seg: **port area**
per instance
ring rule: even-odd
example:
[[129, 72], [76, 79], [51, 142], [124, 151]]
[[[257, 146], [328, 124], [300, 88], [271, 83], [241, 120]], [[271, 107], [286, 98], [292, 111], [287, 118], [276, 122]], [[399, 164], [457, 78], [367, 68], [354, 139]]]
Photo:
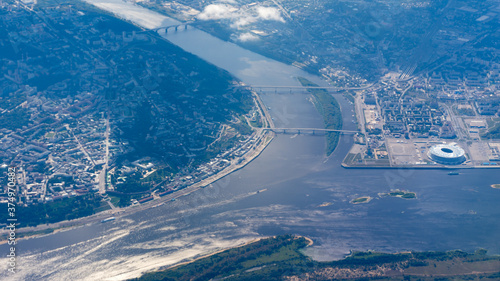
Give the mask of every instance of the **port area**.
[[[497, 161], [500, 149], [500, 141], [455, 141], [433, 138], [411, 139], [397, 138], [385, 138], [382, 144], [376, 149], [367, 150], [366, 144], [355, 143], [345, 157], [341, 165], [346, 168], [412, 168], [435, 169], [460, 169], [475, 168], [496, 169], [500, 168], [500, 161]], [[458, 165], [448, 165], [432, 161], [428, 155], [429, 149], [434, 146], [446, 143], [455, 143], [459, 146], [464, 149], [466, 160]]]

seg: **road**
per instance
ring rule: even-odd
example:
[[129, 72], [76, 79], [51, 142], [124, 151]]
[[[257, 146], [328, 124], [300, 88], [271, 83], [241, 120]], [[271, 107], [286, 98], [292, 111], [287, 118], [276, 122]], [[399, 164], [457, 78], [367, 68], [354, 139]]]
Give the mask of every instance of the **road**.
[[95, 166], [96, 165], [94, 160], [90, 157], [90, 154], [86, 151], [84, 147], [81, 143], [77, 137], [72, 131], [72, 130], [68, 124], [66, 124], [65, 127], [68, 131], [71, 135], [72, 134], [76, 142], [78, 147], [86, 157], [89, 161], [90, 162]]
[[412, 88], [413, 86], [413, 80], [410, 80], [409, 83], [408, 87], [403, 91], [399, 99], [399, 103], [402, 104], [403, 102], [404, 96], [408, 90]]
[[99, 193], [103, 195], [106, 191], [107, 172], [109, 160], [109, 143], [110, 127], [109, 116], [106, 120], [105, 142], [105, 147], [106, 145], [105, 152], [105, 162], [102, 169], [101, 173], [99, 175]]
[[252, 91], [252, 93], [254, 96], [255, 101], [257, 104], [261, 115], [262, 117], [263, 115], [267, 122], [267, 127], [270, 128], [274, 128], [275, 126], [271, 116], [266, 108], [266, 107], [263, 102], [260, 98], [259, 95]]
[[453, 112], [453, 109], [449, 106], [445, 104], [441, 104], [447, 113], [447, 115], [448, 115], [459, 140], [463, 140], [468, 139], [468, 136], [466, 132], [467, 130], [464, 126], [463, 122], [462, 122], [459, 117], [458, 119]]

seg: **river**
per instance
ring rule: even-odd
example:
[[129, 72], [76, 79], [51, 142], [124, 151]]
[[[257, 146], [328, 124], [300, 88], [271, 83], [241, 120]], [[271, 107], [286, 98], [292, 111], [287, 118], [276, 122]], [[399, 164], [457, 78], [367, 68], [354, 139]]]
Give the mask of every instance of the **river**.
[[[119, 217], [113, 222], [91, 224], [74, 229], [36, 238], [20, 241], [17, 247], [19, 272], [12, 278], [3, 270], [0, 276], [3, 280], [119, 280], [138, 276], [142, 273], [227, 247], [234, 246], [259, 237], [288, 233], [303, 235], [314, 239], [314, 245], [305, 251], [317, 260], [340, 259], [351, 250], [374, 250], [388, 252], [462, 249], [468, 251], [485, 248], [491, 253], [500, 254], [498, 235], [500, 231], [500, 190], [491, 188], [491, 184], [500, 183], [500, 178], [495, 170], [462, 170], [459, 176], [448, 176], [446, 170], [349, 169], [341, 168], [340, 163], [352, 144], [351, 136], [343, 136], [336, 151], [329, 158], [325, 158], [325, 138], [320, 136], [278, 135], [261, 155], [242, 169], [218, 181], [206, 188], [158, 207]], [[187, 30], [165, 35], [168, 40], [212, 63], [227, 70], [246, 83], [252, 85], [298, 85], [295, 76], [305, 76], [318, 83], [324, 83], [318, 78], [307, 74], [296, 68], [282, 64], [214, 38], [203, 32], [191, 28]], [[260, 92], [261, 98], [268, 107], [277, 127], [321, 127], [323, 122], [305, 92]], [[119, 0], [111, 0], [97, 5], [104, 8], [112, 7], [121, 17], [141, 23], [142, 16], [146, 26], [171, 20]], [[352, 105], [342, 97], [338, 97], [344, 119], [344, 129], [355, 129], [352, 119]], [[414, 191], [418, 198], [413, 200], [377, 196], [396, 188]], [[361, 196], [370, 196], [374, 198], [370, 203], [353, 205], [349, 201]], [[0, 252], [7, 253], [7, 245], [0, 245]], [[7, 259], [0, 259], [1, 266], [7, 268]]]

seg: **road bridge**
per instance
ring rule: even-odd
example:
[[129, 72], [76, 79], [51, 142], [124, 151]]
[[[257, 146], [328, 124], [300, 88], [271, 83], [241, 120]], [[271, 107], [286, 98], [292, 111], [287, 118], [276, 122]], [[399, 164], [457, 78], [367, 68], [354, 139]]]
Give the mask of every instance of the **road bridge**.
[[357, 90], [366, 89], [370, 87], [371, 85], [370, 86], [356, 87], [343, 87], [323, 86], [298, 86], [284, 85], [280, 86], [276, 85], [253, 85], [250, 87], [255, 88], [263, 88], [261, 89], [268, 88], [281, 88], [302, 89], [317, 89], [338, 90], [338, 91], [345, 90]]
[[333, 94], [337, 94], [337, 91], [339, 95], [341, 91], [357, 90], [361, 90], [368, 89], [374, 85], [370, 85], [361, 87], [338, 87], [328, 86], [324, 87], [320, 86], [304, 86], [288, 85], [290, 86], [282, 85], [240, 85], [239, 87], [245, 88], [251, 90], [265, 90], [274, 89], [276, 93], [279, 90], [284, 90], [282, 89], [288, 90], [292, 93], [292, 90], [298, 90], [305, 91], [311, 89], [324, 89]]
[[148, 32], [152, 31], [155, 32], [159, 32], [162, 30], [164, 30], [165, 34], [168, 34], [168, 30], [173, 28], [176, 33], [180, 27], [181, 29], [183, 26], [183, 30], [187, 30], [188, 26], [194, 26], [200, 23], [197, 21], [188, 21], [186, 22], [181, 22], [174, 24], [163, 26], [151, 29], [146, 29], [142, 31], [138, 32], [139, 33], [144, 32]]
[[359, 131], [347, 130], [343, 130], [315, 128], [265, 128], [262, 130], [271, 131], [278, 134], [303, 134], [320, 135], [325, 134], [329, 132], [335, 132], [345, 134], [351, 134], [362, 133]]

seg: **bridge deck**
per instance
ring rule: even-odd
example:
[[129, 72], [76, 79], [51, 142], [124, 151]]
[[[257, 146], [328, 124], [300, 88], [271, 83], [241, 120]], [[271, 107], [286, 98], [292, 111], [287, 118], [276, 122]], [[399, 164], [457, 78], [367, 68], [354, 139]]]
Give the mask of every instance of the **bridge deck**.
[[321, 128], [263, 128], [263, 130], [278, 131], [312, 131], [331, 132], [350, 133], [360, 133], [360, 131], [344, 130], [327, 129]]

